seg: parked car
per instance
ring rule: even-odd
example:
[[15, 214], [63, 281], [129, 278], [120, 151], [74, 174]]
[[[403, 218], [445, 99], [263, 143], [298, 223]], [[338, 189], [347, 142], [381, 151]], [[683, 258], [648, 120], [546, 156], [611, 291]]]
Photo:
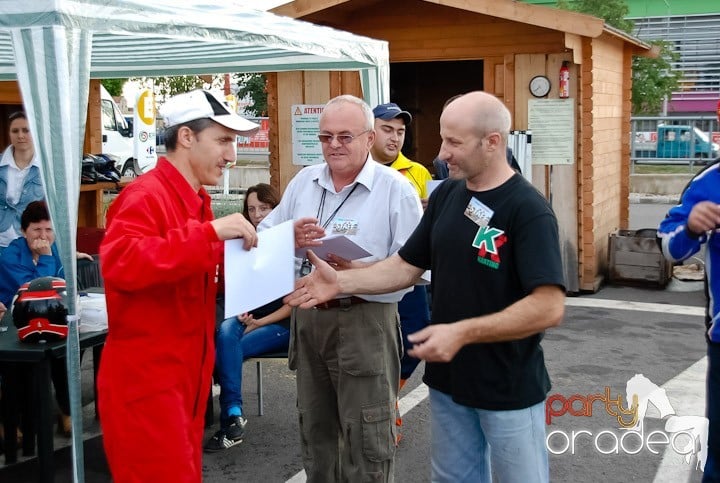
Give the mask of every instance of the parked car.
[[720, 146], [712, 141], [707, 134], [696, 127], [688, 125], [659, 125], [656, 132], [646, 133], [637, 133], [634, 142], [634, 157], [639, 158], [698, 158], [707, 160], [715, 158], [719, 155]]

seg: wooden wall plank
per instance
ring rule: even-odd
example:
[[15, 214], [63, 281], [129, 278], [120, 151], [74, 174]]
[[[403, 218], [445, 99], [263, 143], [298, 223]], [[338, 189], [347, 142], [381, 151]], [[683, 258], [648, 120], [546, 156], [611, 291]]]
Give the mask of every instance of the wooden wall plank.
[[277, 105], [278, 119], [278, 167], [279, 185], [284, 189], [292, 178], [302, 167], [292, 164], [292, 129], [291, 108], [293, 104], [304, 104], [303, 89], [304, 84], [302, 71], [293, 71], [277, 73], [278, 93]]
[[405, 49], [401, 49], [397, 46], [391, 43], [390, 52], [391, 58], [395, 61], [402, 62], [425, 61], [437, 61], [456, 60], [479, 59], [489, 56], [512, 54], [517, 52], [528, 53], [544, 54], [548, 52], [557, 52], [562, 50], [561, 45], [554, 43], [534, 43], [526, 46], [504, 45], [453, 47], [437, 48], [436, 46], [419, 49], [415, 47]]
[[582, 38], [578, 35], [567, 33], [565, 33], [565, 48], [572, 50], [572, 63], [578, 65], [582, 63]]
[[19, 86], [16, 81], [0, 81], [0, 104], [10, 104], [17, 105], [22, 104], [22, 98], [20, 93]]
[[305, 104], [324, 104], [329, 100], [330, 84], [330, 73], [326, 71], [305, 71], [303, 77], [304, 83], [303, 88]]
[[[435, 5], [425, 2], [396, 1], [383, 3], [382, 15], [368, 14], [358, 6], [358, 2], [348, 2], [350, 13], [338, 14], [338, 8], [323, 11], [302, 19], [379, 39], [392, 40], [389, 45], [390, 57], [393, 62], [441, 60], [458, 60], [486, 58], [518, 53], [532, 53], [561, 52], [565, 50], [565, 35], [560, 31], [462, 10]], [[413, 22], [407, 22], [409, 7], [413, 13]]]
[[524, 130], [528, 128], [528, 114], [527, 110], [528, 102], [532, 97], [528, 87], [530, 80], [537, 75], [546, 75], [546, 58], [545, 54], [516, 54], [515, 58], [514, 81], [515, 81], [514, 94], [515, 102], [514, 123], [515, 129]]
[[337, 94], [350, 94], [362, 98], [363, 96], [362, 88], [359, 73], [350, 71], [340, 72], [341, 80], [341, 92]]
[[[593, 142], [593, 198], [592, 202], [593, 216], [593, 229], [592, 233], [593, 253], [587, 255], [593, 257], [597, 277], [607, 273], [608, 248], [608, 237], [621, 226], [623, 161], [622, 157], [625, 134], [623, 130], [624, 123], [622, 106], [625, 86], [622, 72], [625, 60], [624, 45], [622, 41], [603, 36], [592, 40], [593, 102], [593, 125], [594, 129]], [[607, 135], [600, 141], [596, 136], [605, 130]]]
[[515, 54], [506, 54], [504, 57], [504, 103], [513, 115], [513, 129], [518, 129], [515, 119]]
[[582, 38], [582, 62], [579, 68], [578, 80], [581, 86], [578, 102], [580, 115], [578, 126], [579, 149], [578, 166], [578, 204], [579, 208], [578, 223], [578, 238], [580, 285], [580, 290], [594, 290], [596, 286], [593, 231], [594, 227], [593, 184], [593, 135], [594, 121], [592, 112], [593, 108], [593, 45], [590, 39]]
[[[620, 177], [621, 181], [620, 190], [620, 213], [619, 228], [624, 229], [629, 228], [630, 163], [631, 148], [629, 136], [623, 135], [621, 138], [621, 170]], [[632, 106], [631, 102], [632, 92], [632, 49], [625, 45], [623, 55], [623, 76], [622, 78], [623, 88], [622, 92], [623, 102], [621, 128], [621, 133], [631, 133], [631, 124]]]
[[278, 88], [278, 74], [274, 72], [265, 73], [266, 81], [269, 131], [269, 158], [270, 166], [269, 170], [270, 178], [270, 184], [277, 189], [279, 193], [283, 192], [286, 185], [281, 184], [280, 179], [279, 137], [280, 127], [278, 117], [278, 97], [279, 93]]
[[483, 91], [496, 95], [502, 99], [504, 91], [504, 57], [489, 57], [484, 59], [483, 60]]
[[[566, 289], [572, 292], [577, 292], [579, 288], [578, 255], [578, 245], [579, 241], [577, 220], [578, 214], [578, 204], [577, 183], [578, 169], [577, 158], [578, 152], [577, 133], [575, 133], [576, 138], [575, 149], [575, 163], [568, 165], [556, 165], [549, 168], [550, 178], [550, 200], [558, 221], [562, 257], [565, 276]], [[558, 96], [559, 71], [563, 61], [568, 61], [570, 72], [570, 89], [571, 97], [575, 103], [577, 92], [577, 71], [576, 66], [572, 64], [572, 53], [553, 54], [547, 55], [545, 70], [550, 78], [553, 86], [549, 97], [554, 98]], [[578, 116], [576, 111], [576, 125]]]
[[[537, 75], [546, 75], [546, 56], [543, 54], [516, 54], [514, 58], [515, 67], [514, 72], [514, 109], [513, 113], [514, 123], [514, 129], [519, 130], [528, 130], [528, 101], [533, 98], [529, 91], [528, 85], [531, 79]], [[548, 198], [546, 170], [544, 166], [533, 166], [532, 171], [532, 184]]]
[[102, 153], [102, 130], [100, 80], [95, 79], [91, 79], [89, 85], [88, 108], [86, 122], [85, 136], [83, 142], [83, 153]]

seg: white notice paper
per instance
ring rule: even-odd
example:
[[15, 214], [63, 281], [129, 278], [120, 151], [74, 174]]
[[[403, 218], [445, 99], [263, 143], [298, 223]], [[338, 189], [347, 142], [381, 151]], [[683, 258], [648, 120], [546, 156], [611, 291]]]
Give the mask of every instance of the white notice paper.
[[225, 318], [248, 312], [286, 295], [294, 289], [294, 231], [292, 219], [274, 227], [258, 233], [258, 246], [248, 251], [243, 248], [241, 239], [225, 241]]
[[329, 254], [333, 254], [348, 260], [353, 260], [370, 256], [371, 254], [344, 235], [338, 234], [326, 236], [317, 240], [324, 242], [322, 246], [298, 248], [294, 251], [297, 258], [304, 258], [308, 249], [312, 250], [315, 255], [322, 259], [326, 260]]
[[572, 164], [575, 162], [574, 151], [576, 129], [575, 124], [575, 105], [572, 99], [540, 99], [528, 101], [528, 126], [532, 133], [532, 165]]

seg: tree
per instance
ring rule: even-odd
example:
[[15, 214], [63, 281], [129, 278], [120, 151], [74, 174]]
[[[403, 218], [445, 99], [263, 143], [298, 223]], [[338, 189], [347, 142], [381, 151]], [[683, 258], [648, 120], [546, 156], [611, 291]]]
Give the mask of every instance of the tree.
[[[659, 47], [659, 56], [655, 58], [637, 56], [633, 58], [633, 65], [632, 108], [633, 114], [658, 114], [662, 111], [664, 100], [668, 98], [678, 89], [681, 73], [673, 69], [672, 64], [678, 60], [679, 56], [672, 48], [672, 44], [662, 41], [650, 41], [649, 44]], [[632, 33], [634, 26], [633, 21], [624, 18], [628, 13], [629, 9], [625, 0], [557, 0], [557, 7], [563, 9], [591, 15], [604, 19], [608, 24], [627, 33]]]
[[557, 7], [563, 9], [591, 15], [603, 19], [609, 24], [627, 33], [631, 33], [634, 27], [634, 23], [630, 20], [623, 18], [628, 14], [629, 9], [625, 0], [557, 0]]
[[[195, 89], [199, 89], [203, 88], [205, 81], [198, 76], [194, 75], [189, 75], [185, 76], [165, 76], [152, 78], [151, 83], [154, 93], [163, 99], [182, 93], [188, 92]], [[144, 86], [148, 83], [148, 79], [139, 79]]]
[[662, 112], [665, 99], [669, 98], [673, 92], [678, 90], [681, 72], [673, 69], [672, 63], [677, 61], [680, 55], [672, 49], [672, 43], [660, 40], [655, 40], [648, 43], [659, 48], [660, 52], [658, 58], [638, 57], [633, 58], [633, 75], [632, 96], [633, 114], [656, 115]]
[[123, 89], [124, 84], [129, 80], [127, 79], [102, 79], [101, 83], [105, 88], [111, 96], [117, 97], [122, 95]]
[[235, 79], [240, 86], [237, 92], [237, 96], [238, 100], [244, 99], [245, 97], [249, 97], [251, 102], [245, 109], [246, 113], [251, 116], [266, 116], [268, 111], [267, 104], [266, 77], [262, 74], [236, 74]]
[[[224, 74], [195, 76], [197, 75], [147, 78], [143, 77], [130, 79], [139, 83], [143, 86], [151, 88], [160, 103], [169, 97], [196, 89], [209, 87], [215, 89], [222, 89], [224, 85]], [[236, 94], [239, 101], [249, 96], [250, 104], [244, 111], [251, 116], [258, 116], [267, 115], [267, 93], [265, 89], [266, 80], [263, 74], [244, 74], [233, 74], [233, 80], [238, 86]]]

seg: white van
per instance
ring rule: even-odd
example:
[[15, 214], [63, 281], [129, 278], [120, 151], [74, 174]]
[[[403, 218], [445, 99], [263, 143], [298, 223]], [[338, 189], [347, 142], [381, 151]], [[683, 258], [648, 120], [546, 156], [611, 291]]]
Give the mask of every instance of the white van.
[[141, 174], [140, 167], [134, 157], [133, 133], [121, 111], [106, 89], [101, 85], [102, 146], [102, 153], [115, 156], [119, 161], [117, 166], [122, 176], [133, 177]]

